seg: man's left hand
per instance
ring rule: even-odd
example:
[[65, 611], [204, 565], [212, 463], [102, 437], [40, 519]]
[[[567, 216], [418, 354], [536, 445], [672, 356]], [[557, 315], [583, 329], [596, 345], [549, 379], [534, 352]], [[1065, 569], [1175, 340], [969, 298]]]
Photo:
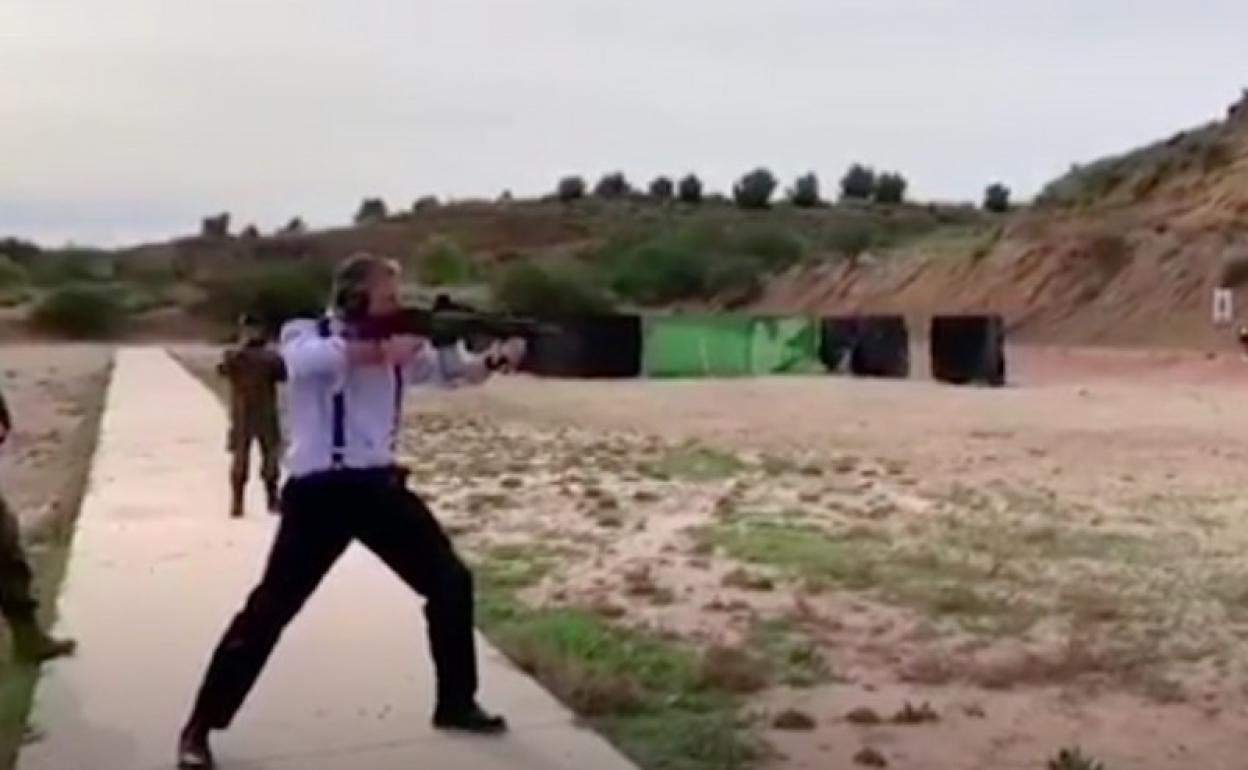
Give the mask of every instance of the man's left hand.
[[499, 344], [495, 354], [501, 359], [503, 371], [516, 371], [520, 366], [527, 352], [527, 342], [521, 337], [512, 337]]

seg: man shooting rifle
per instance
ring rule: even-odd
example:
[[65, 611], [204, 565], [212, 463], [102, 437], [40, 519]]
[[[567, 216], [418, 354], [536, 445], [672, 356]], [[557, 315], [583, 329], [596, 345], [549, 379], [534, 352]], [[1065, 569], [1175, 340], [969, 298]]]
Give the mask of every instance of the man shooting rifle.
[[483, 356], [467, 354], [457, 347], [436, 348], [412, 328], [384, 329], [383, 319], [393, 318], [399, 310], [400, 269], [395, 262], [363, 253], [347, 260], [336, 274], [331, 313], [318, 320], [294, 320], [282, 328], [280, 349], [287, 373], [288, 452], [278, 531], [263, 576], [217, 646], [178, 744], [179, 768], [213, 768], [209, 734], [227, 728], [256, 680], [282, 632], [349, 544], [357, 539], [376, 554], [409, 587], [426, 598], [425, 614], [436, 677], [435, 728], [493, 735], [506, 730], [504, 718], [487, 713], [477, 704], [477, 665], [473, 628], [473, 580], [445, 533], [424, 502], [406, 487], [405, 474], [396, 464], [395, 451], [404, 389], [413, 385], [482, 384], [492, 372], [516, 369], [527, 349], [522, 338], [506, 339]]

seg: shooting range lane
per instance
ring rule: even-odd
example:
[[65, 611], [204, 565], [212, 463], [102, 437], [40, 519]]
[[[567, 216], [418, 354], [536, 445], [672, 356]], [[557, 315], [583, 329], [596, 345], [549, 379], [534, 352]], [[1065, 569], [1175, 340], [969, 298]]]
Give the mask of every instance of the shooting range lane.
[[[225, 413], [210, 393], [161, 349], [143, 348], [118, 352], [98, 447], [60, 602], [59, 630], [75, 636], [82, 646], [77, 658], [47, 666], [38, 691], [32, 724], [39, 737], [22, 751], [18, 770], [153, 770], [171, 767], [177, 733], [214, 644], [260, 572], [276, 523], [264, 510], [254, 481], [246, 519], [229, 520]], [[414, 596], [366, 550], [352, 546], [288, 630], [234, 728], [217, 736], [216, 749], [222, 770], [275, 768], [381, 770], [439, 767], [628, 770], [632, 766], [599, 737], [577, 727], [565, 709], [481, 640], [483, 702], [509, 715], [514, 733], [500, 740], [437, 735], [428, 725], [433, 686], [419, 598]]]

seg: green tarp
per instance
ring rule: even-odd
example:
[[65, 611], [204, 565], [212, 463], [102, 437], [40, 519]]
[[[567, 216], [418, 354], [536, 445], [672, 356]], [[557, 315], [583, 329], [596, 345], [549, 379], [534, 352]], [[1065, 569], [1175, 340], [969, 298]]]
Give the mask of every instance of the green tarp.
[[792, 317], [707, 316], [652, 316], [645, 320], [643, 344], [643, 373], [652, 377], [735, 376], [787, 373], [808, 373], [821, 371], [823, 367], [819, 356], [819, 324], [813, 319]]

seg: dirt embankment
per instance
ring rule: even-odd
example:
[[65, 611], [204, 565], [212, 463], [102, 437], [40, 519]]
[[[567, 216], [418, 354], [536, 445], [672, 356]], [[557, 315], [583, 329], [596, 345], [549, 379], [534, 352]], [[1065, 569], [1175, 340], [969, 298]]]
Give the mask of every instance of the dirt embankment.
[[[1004, 314], [1016, 339], [1065, 344], [1150, 346], [1225, 349], [1233, 345], [1232, 335], [1210, 323], [1213, 288], [1239, 282], [1234, 263], [1248, 260], [1248, 106], [1240, 104], [1225, 121], [1180, 134], [1158, 144], [1079, 168], [1050, 186], [1046, 202], [988, 232], [975, 234], [961, 243], [926, 243], [902, 253], [802, 267], [772, 283], [757, 307], [764, 310], [789, 311], [904, 313], [920, 331], [933, 313], [991, 312]], [[1248, 318], [1248, 289], [1235, 287], [1239, 318]]]

